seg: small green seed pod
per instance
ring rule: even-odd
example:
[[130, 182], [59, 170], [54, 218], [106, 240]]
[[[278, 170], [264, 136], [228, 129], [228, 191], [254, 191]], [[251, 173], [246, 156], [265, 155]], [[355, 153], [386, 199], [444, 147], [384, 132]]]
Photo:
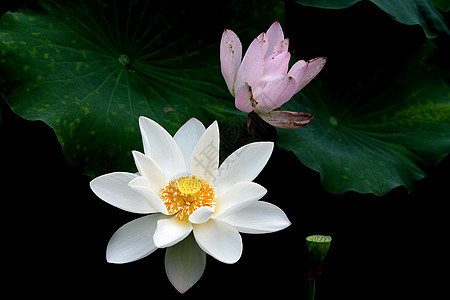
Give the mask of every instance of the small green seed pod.
[[331, 242], [332, 238], [329, 236], [317, 235], [307, 236], [306, 241], [307, 247], [308, 249], [311, 253], [311, 260], [314, 262], [322, 262], [324, 259], [329, 249]]

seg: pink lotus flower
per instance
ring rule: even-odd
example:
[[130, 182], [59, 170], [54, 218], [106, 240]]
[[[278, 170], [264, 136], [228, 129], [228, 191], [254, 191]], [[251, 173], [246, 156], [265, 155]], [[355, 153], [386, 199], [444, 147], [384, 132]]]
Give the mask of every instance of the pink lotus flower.
[[326, 62], [326, 58], [322, 57], [316, 58], [308, 62], [301, 60], [295, 63], [288, 72], [290, 56], [288, 49], [289, 40], [285, 38], [280, 23], [275, 21], [270, 27], [266, 33], [261, 33], [250, 45], [242, 60], [242, 45], [238, 37], [233, 31], [225, 29], [222, 36], [220, 50], [221, 71], [230, 92], [235, 98], [235, 104], [238, 109], [244, 112], [255, 111], [267, 122], [276, 127], [283, 128], [299, 128], [305, 126], [312, 120], [313, 116], [307, 113], [283, 111], [272, 111], [292, 99], [290, 98], [308, 84], [320, 71]]

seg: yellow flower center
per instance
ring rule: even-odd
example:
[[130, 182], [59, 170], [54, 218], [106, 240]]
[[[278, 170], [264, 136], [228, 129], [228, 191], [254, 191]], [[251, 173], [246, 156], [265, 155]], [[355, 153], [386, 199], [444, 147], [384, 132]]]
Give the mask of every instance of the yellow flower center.
[[187, 177], [177, 182], [177, 187], [180, 192], [186, 194], [194, 194], [201, 190], [201, 182], [198, 180], [194, 178]]
[[215, 195], [214, 190], [207, 182], [194, 176], [184, 176], [171, 181], [170, 181], [168, 185], [162, 189], [160, 196], [164, 203], [167, 209], [169, 214], [175, 214], [179, 220], [187, 220], [190, 214], [194, 212], [197, 209], [204, 206], [212, 207], [215, 205], [214, 200]]

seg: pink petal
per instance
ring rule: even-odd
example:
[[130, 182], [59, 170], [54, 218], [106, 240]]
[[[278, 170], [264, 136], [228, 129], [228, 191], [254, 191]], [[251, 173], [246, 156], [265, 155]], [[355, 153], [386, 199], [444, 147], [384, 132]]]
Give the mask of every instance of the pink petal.
[[252, 91], [251, 87], [247, 84], [243, 84], [237, 91], [235, 98], [235, 107], [242, 111], [248, 113], [252, 111], [254, 111], [253, 110], [257, 103], [254, 99], [252, 93]]
[[237, 73], [234, 88], [234, 92], [237, 93], [237, 89], [241, 87], [245, 83], [251, 86], [255, 86], [259, 80], [263, 73], [264, 63], [264, 55], [268, 47], [267, 40], [265, 33], [261, 33], [250, 45], [244, 57]]
[[309, 124], [313, 120], [313, 115], [306, 113], [299, 112], [281, 111], [272, 111], [260, 114], [260, 117], [268, 123], [275, 127], [289, 129], [294, 129], [303, 127]]
[[234, 95], [234, 84], [237, 73], [241, 62], [242, 54], [242, 46], [240, 41], [237, 35], [233, 31], [225, 29], [222, 36], [220, 47], [220, 56], [221, 68], [222, 74], [225, 80], [230, 93]]
[[277, 54], [283, 53], [288, 51], [289, 41], [289, 39], [285, 38], [287, 39], [282, 40], [279, 44], [275, 45], [274, 50], [273, 48], [272, 54], [274, 54], [279, 53]]
[[291, 67], [291, 68], [288, 73], [288, 75], [292, 76], [297, 81], [302, 78], [306, 71], [308, 66], [308, 64], [306, 61], [302, 60], [298, 61]]
[[286, 75], [282, 75], [269, 82], [264, 88], [258, 98], [257, 113], [266, 112], [270, 111], [279, 107], [291, 99], [291, 98], [295, 93], [297, 86], [295, 79], [290, 76]]
[[272, 54], [275, 47], [279, 43], [284, 40], [284, 34], [281, 26], [279, 22], [275, 21], [270, 27], [267, 31], [266, 35], [268, 40], [268, 47], [265, 53], [264, 58], [268, 57]]
[[326, 62], [326, 58], [322, 57], [320, 57], [309, 61], [306, 68], [301, 69], [301, 71], [294, 75], [293, 76], [297, 82], [298, 85], [295, 93], [296, 93], [305, 87], [311, 80], [315, 78], [317, 74], [321, 71]]
[[276, 53], [272, 55], [265, 59], [264, 63], [264, 67], [263, 74], [260, 80], [257, 84], [252, 90], [254, 98], [257, 99], [259, 95], [267, 83], [272, 80], [281, 75], [285, 75], [287, 73], [290, 57], [290, 52], [285, 52], [280, 54]]
[[275, 53], [270, 56], [266, 59], [265, 58], [263, 77], [269, 76], [272, 77], [276, 77], [279, 75], [283, 75], [287, 73], [289, 61], [291, 56], [289, 52], [284, 52], [282, 53]]

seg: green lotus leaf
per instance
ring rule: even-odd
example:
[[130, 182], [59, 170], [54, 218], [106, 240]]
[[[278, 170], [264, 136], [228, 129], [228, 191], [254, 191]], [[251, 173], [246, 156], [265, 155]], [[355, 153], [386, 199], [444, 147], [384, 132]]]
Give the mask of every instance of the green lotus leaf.
[[[245, 121], [245, 115], [234, 108], [221, 75], [218, 60], [218, 43], [223, 26], [219, 21], [216, 26], [204, 27], [199, 16], [202, 12], [194, 5], [182, 5], [175, 11], [169, 2], [138, 1], [49, 1], [30, 9], [6, 13], [2, 18], [0, 28], [0, 58], [2, 94], [15, 113], [29, 120], [42, 120], [53, 128], [69, 161], [92, 176], [115, 170], [129, 170], [135, 167], [129, 151], [142, 148], [138, 120], [141, 115], [154, 119], [173, 134], [189, 118], [196, 117], [207, 125], [218, 118], [222, 127], [226, 127], [238, 117]], [[206, 40], [207, 36], [214, 36], [217, 41]]]
[[[408, 25], [420, 25], [428, 38], [433, 38], [437, 36], [439, 32], [443, 32], [448, 35], [450, 31], [446, 25], [443, 17], [433, 4], [433, 3], [427, 0], [404, 0], [400, 1], [384, 0], [369, 0], [372, 2], [378, 7], [390, 15], [394, 19], [399, 22]], [[362, 0], [335, 0], [331, 1], [327, 0], [294, 0], [303, 5], [329, 9], [341, 9], [349, 7]], [[448, 9], [448, 4], [442, 4], [438, 2], [440, 8]]]
[[[411, 191], [416, 181], [424, 177], [427, 170], [442, 160], [450, 151], [450, 93], [448, 72], [439, 65], [444, 54], [431, 42], [426, 42], [417, 54], [409, 58], [409, 62], [393, 82], [387, 81], [379, 70], [373, 70], [373, 84], [348, 91], [344, 94], [333, 93], [323, 81], [318, 79], [281, 109], [314, 113], [314, 118], [310, 125], [300, 130], [278, 130], [280, 147], [293, 151], [305, 165], [320, 172], [322, 183], [325, 188], [334, 193], [341, 193], [352, 190], [362, 193], [384, 194], [398, 186], [404, 186]], [[385, 66], [379, 66], [384, 70]]]

